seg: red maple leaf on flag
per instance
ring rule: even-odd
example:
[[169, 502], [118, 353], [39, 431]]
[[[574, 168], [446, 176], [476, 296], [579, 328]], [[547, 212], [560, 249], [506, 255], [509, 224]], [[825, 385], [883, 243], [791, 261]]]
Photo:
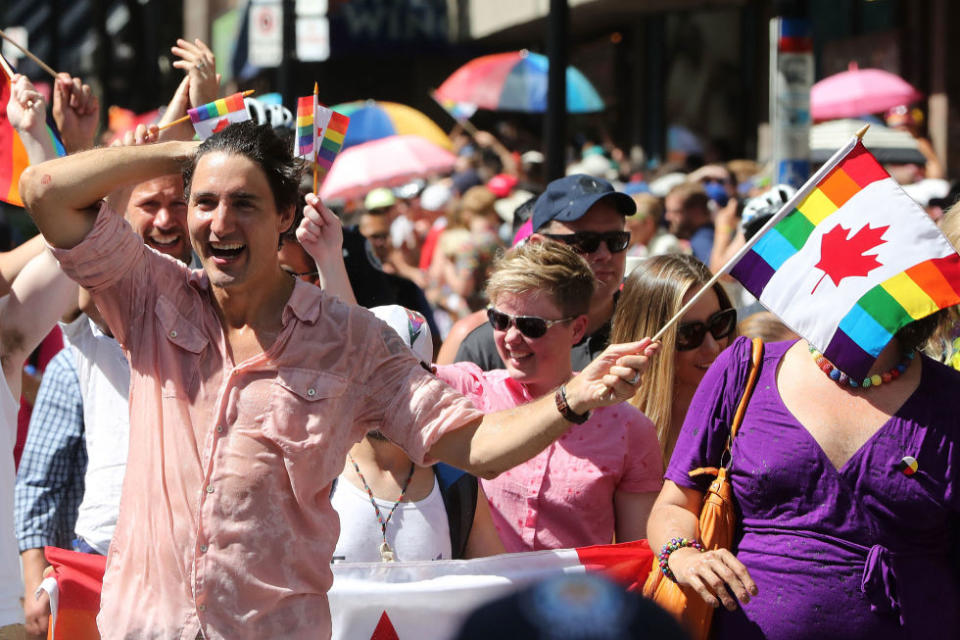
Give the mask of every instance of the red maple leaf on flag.
[[221, 118], [218, 122], [214, 128], [212, 133], [218, 133], [227, 127], [230, 123], [228, 118]]
[[875, 255], [864, 255], [865, 252], [885, 242], [881, 237], [890, 226], [871, 228], [868, 223], [851, 236], [850, 231], [839, 224], [821, 237], [821, 259], [814, 267], [824, 270], [824, 274], [811, 291], [811, 296], [825, 277], [829, 276], [836, 287], [845, 278], [853, 276], [866, 276], [871, 271], [881, 266]]
[[384, 611], [381, 616], [370, 640], [399, 640], [399, 637], [390, 620], [386, 612]]

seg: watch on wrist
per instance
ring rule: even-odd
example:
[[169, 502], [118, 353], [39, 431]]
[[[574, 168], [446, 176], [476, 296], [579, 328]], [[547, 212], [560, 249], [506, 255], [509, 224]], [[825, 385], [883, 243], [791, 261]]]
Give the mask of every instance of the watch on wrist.
[[561, 385], [556, 391], [555, 396], [556, 407], [563, 418], [568, 421], [577, 424], [583, 424], [590, 418], [590, 411], [582, 414], [575, 413], [571, 408], [568, 403], [565, 391], [565, 385]]

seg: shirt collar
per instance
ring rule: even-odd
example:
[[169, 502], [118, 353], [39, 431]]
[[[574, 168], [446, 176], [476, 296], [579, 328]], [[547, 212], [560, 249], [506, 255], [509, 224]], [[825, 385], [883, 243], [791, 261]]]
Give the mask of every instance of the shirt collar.
[[320, 316], [324, 296], [320, 288], [295, 277], [295, 286], [285, 306], [282, 317], [283, 326], [289, 323], [292, 313], [300, 322], [315, 324]]

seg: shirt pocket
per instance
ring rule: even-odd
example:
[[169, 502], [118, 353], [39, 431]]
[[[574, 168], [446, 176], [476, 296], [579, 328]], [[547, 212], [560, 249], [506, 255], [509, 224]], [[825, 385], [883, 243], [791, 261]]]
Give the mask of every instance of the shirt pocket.
[[161, 294], [157, 299], [155, 306], [155, 316], [164, 340], [158, 345], [157, 368], [162, 376], [162, 395], [166, 397], [195, 397], [199, 386], [200, 359], [209, 342], [200, 329], [178, 311], [174, 303]]
[[264, 434], [290, 455], [298, 454], [308, 449], [328, 444], [328, 440], [336, 430], [349, 430], [352, 425], [343, 423], [352, 421], [352, 413], [345, 404], [348, 383], [345, 378], [331, 373], [301, 368], [279, 368], [272, 393], [271, 409], [263, 424]]

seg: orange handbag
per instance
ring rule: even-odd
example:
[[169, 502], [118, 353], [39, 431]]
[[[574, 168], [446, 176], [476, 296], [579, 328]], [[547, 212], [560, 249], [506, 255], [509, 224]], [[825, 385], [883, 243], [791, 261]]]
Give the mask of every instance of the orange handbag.
[[[710, 475], [716, 476], [705, 495], [699, 519], [699, 538], [704, 550], [729, 549], [732, 545], [737, 522], [733, 492], [727, 474], [730, 464], [730, 448], [742, 422], [751, 395], [755, 386], [763, 353], [763, 341], [756, 337], [752, 343], [751, 366], [744, 391], [735, 413], [719, 468], [707, 467], [695, 469], [689, 472], [689, 476]], [[705, 640], [709, 637], [714, 609], [704, 601], [694, 589], [680, 586], [660, 572], [655, 559], [653, 569], [650, 573], [643, 588], [643, 595], [651, 599], [681, 621], [693, 640]]]

